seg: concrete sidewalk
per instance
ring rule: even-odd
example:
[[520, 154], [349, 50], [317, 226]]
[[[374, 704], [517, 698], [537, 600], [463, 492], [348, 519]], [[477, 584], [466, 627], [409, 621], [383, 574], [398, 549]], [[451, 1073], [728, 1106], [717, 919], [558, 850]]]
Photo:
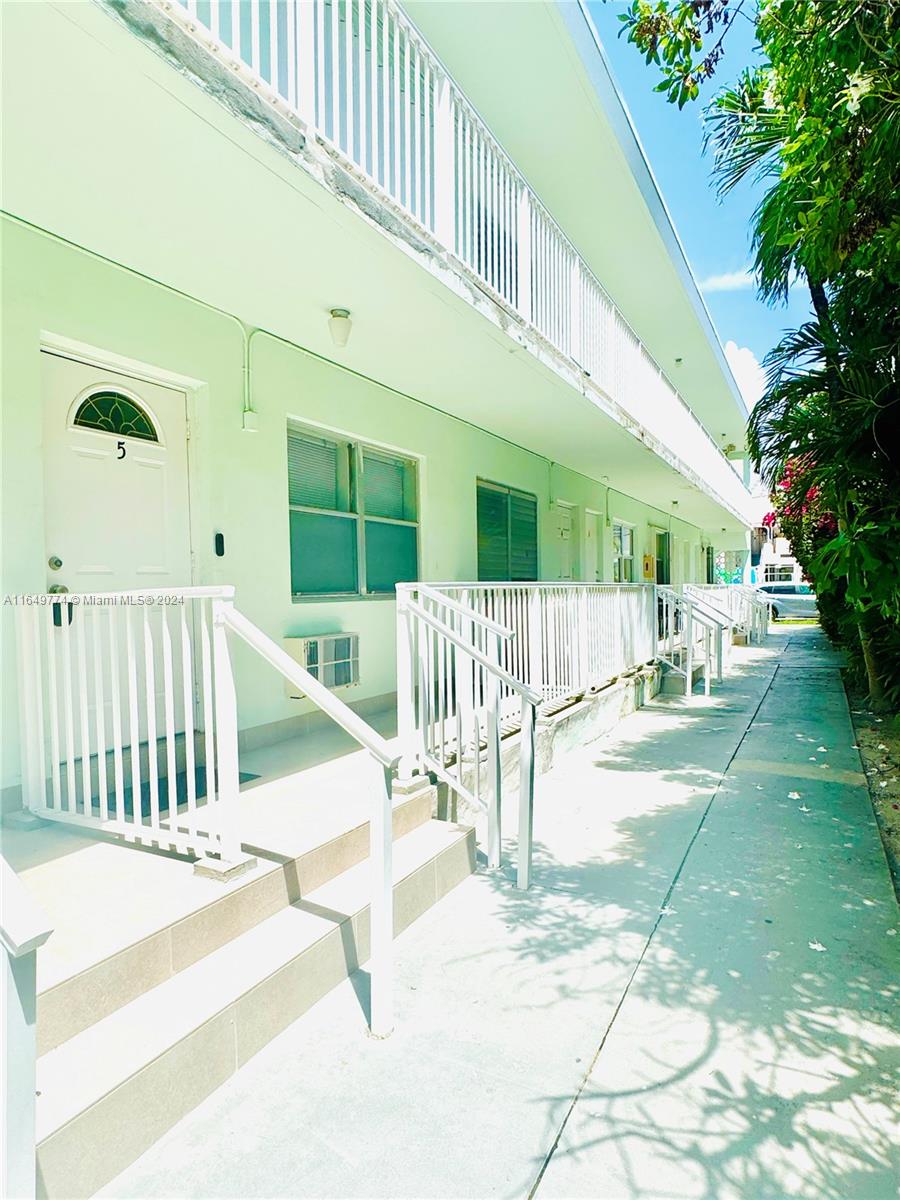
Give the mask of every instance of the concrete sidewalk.
[[657, 700], [539, 780], [534, 888], [520, 895], [505, 876], [483, 872], [468, 880], [397, 941], [397, 1030], [386, 1042], [365, 1037], [366, 975], [360, 972], [290, 1028], [101, 1194], [119, 1197], [594, 1197], [598, 1200], [845, 1200], [894, 1198], [898, 1187], [896, 1116], [900, 958], [897, 911], [853, 738], [836, 659], [816, 629], [776, 631], [765, 649], [736, 650], [733, 670], [710, 701]]

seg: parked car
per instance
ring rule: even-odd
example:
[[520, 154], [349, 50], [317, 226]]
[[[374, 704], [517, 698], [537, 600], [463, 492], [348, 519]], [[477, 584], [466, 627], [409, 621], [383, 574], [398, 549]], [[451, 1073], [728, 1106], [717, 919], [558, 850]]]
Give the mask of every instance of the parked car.
[[811, 585], [806, 583], [797, 584], [779, 583], [758, 585], [757, 590], [764, 594], [770, 606], [771, 616], [775, 619], [780, 617], [797, 618], [818, 618], [817, 603], [815, 593]]

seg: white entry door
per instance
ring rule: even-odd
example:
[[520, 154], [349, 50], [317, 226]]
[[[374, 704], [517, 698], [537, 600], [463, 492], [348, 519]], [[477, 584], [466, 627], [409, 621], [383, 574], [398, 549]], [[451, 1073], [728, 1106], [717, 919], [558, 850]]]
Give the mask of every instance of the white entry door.
[[560, 542], [559, 555], [559, 579], [567, 581], [575, 580], [577, 573], [577, 558], [576, 525], [574, 509], [570, 506], [559, 503], [557, 510], [557, 529]]
[[43, 355], [45, 519], [48, 587], [62, 585], [72, 592], [98, 592], [190, 586], [191, 580], [185, 393], [45, 352]]
[[[164, 732], [172, 748], [194, 704], [189, 681], [195, 675], [188, 610], [173, 590], [191, 586], [186, 406], [185, 393], [47, 352], [42, 352], [46, 590], [100, 598], [54, 604], [46, 616], [42, 648], [49, 762], [53, 765], [57, 806], [89, 816], [103, 788], [105, 755], [116, 752], [119, 773], [131, 778], [135, 797], [156, 774], [156, 748]], [[166, 600], [149, 605], [141, 599], [105, 598], [107, 593], [152, 591], [166, 592]], [[122, 751], [146, 744], [143, 767], [136, 760], [129, 775]], [[173, 757], [168, 773], [177, 771]]]

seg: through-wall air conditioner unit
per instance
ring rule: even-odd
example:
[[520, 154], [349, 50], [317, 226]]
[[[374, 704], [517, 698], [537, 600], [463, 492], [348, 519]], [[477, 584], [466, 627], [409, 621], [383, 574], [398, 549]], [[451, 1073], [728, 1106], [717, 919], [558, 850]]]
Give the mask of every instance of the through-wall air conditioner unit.
[[[359, 684], [359, 634], [339, 632], [302, 637], [286, 637], [283, 642], [284, 648], [289, 655], [323, 685], [332, 690]], [[291, 683], [286, 681], [286, 692], [290, 699], [302, 699], [305, 694]]]

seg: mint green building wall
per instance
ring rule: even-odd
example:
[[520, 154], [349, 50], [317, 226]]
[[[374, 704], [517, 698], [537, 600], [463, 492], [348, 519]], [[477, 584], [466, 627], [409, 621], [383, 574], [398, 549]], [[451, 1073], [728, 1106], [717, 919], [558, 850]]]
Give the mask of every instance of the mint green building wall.
[[[197, 583], [236, 585], [238, 607], [273, 637], [341, 629], [360, 633], [361, 685], [344, 693], [349, 701], [381, 696], [394, 691], [394, 603], [384, 599], [292, 602], [290, 591], [285, 427], [290, 416], [420, 456], [421, 562], [425, 579], [472, 579], [476, 577], [476, 477], [486, 477], [536, 494], [539, 503], [541, 575], [550, 581], [559, 577], [560, 545], [554, 499], [604, 514], [603, 577], [611, 576], [611, 543], [605, 513], [634, 522], [637, 554], [649, 552], [652, 523], [667, 524], [668, 518], [635, 500], [607, 490], [605, 486], [263, 333], [252, 338], [251, 392], [259, 417], [259, 433], [242, 432], [242, 335], [240, 325], [230, 317], [18, 222], [4, 219], [2, 227], [4, 269], [3, 378], [3, 594], [45, 590], [47, 580], [44, 535], [40, 349], [42, 336], [55, 335], [192, 380], [191, 521]], [[240, 723], [246, 729], [302, 713], [301, 703], [286, 699], [280, 679], [240, 648], [236, 653]], [[11, 639], [12, 609], [4, 605], [3, 733], [4, 785], [17, 776], [15, 673]], [[700, 531], [675, 521], [673, 530], [699, 553]], [[227, 553], [223, 559], [213, 555], [213, 533], [225, 532]]]

